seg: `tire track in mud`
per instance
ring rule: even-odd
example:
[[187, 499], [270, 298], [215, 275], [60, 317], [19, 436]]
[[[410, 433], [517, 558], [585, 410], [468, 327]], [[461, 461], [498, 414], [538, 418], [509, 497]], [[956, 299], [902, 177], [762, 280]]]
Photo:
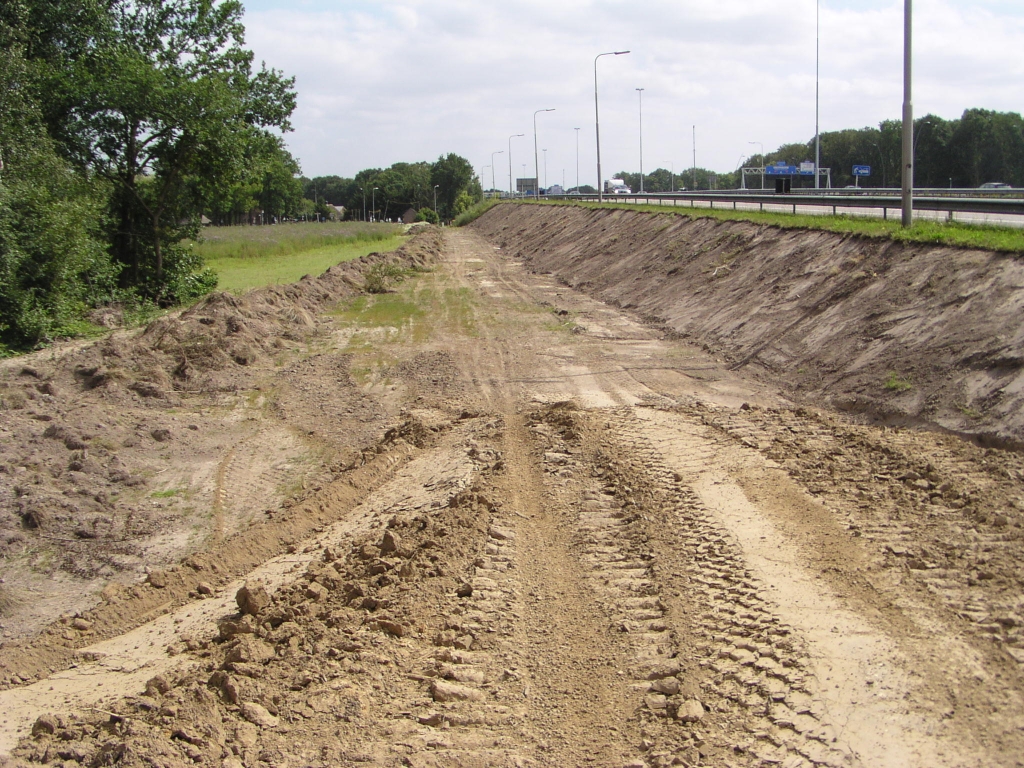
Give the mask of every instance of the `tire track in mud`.
[[[636, 423], [636, 415], [652, 412], [646, 408], [617, 408], [613, 412], [630, 415], [629, 440], [616, 442], [618, 453], [646, 445], [644, 462], [668, 472], [649, 485], [674, 484], [681, 496], [678, 523], [662, 523], [667, 530], [685, 530], [694, 523], [692, 560], [733, 563], [732, 581], [722, 573], [690, 578], [663, 573], [654, 593], [661, 595], [662, 611], [672, 603], [662, 590], [670, 581], [681, 595], [703, 589], [700, 600], [682, 612], [701, 618], [689, 628], [692, 646], [707, 653], [707, 667], [715, 673], [704, 696], [709, 697], [711, 713], [728, 706], [755, 718], [759, 724], [721, 725], [720, 732], [730, 734], [732, 743], [717, 754], [717, 759], [753, 764], [826, 765], [870, 764], [969, 765], [971, 750], [983, 762], [988, 747], [978, 742], [977, 728], [1002, 730], [1000, 723], [972, 718], [948, 724], [949, 695], [942, 687], [944, 663], [953, 669], [962, 663], [956, 650], [967, 651], [965, 672], [981, 667], [962, 643], [936, 656], [946, 661], [921, 664], [914, 645], [925, 639], [920, 627], [909, 627], [898, 616], [893, 635], [875, 625], [893, 611], [887, 599], [855, 603], [855, 610], [844, 608], [848, 590], [841, 586], [837, 594], [805, 567], [825, 560], [794, 548], [804, 538], [768, 527], [752, 541], [736, 537], [753, 519], [765, 524], [764, 513], [746, 499], [740, 484], [752, 468], [739, 466], [740, 476], [733, 480], [729, 466], [736, 463], [736, 441], [749, 451], [763, 450], [771, 441], [757, 428], [745, 426], [728, 435], [702, 428], [701, 417], [708, 410], [731, 416], [736, 408], [707, 407], [701, 403], [706, 394], [665, 397], [627, 373], [616, 376], [594, 373], [586, 393], [573, 385], [557, 387], [558, 392], [602, 414], [610, 403], [646, 403], [657, 406], [691, 402], [697, 418], [663, 431], [660, 448], [652, 449], [650, 424]], [[580, 369], [586, 374], [594, 345], [583, 336], [569, 355], [548, 356], [541, 378], [557, 381]], [[746, 649], [728, 640], [741, 624], [755, 623], [747, 634], [768, 631], [754, 619], [767, 616], [784, 639], [778, 643], [746, 642]], [[765, 569], [777, 553], [758, 548], [761, 535], [789, 548], [781, 575], [787, 578], [782, 612], [779, 605], [778, 572]], [[813, 502], [802, 489], [790, 488], [783, 516], [807, 516], [806, 504]], [[643, 555], [598, 550], [584, 554], [621, 560], [636, 578]], [[661, 561], [672, 562], [690, 543], [672, 534], [661, 548]], [[743, 391], [734, 381], [726, 380], [713, 384], [712, 395], [727, 401]], [[680, 742], [674, 733], [674, 759], [679, 759], [681, 744], [711, 749], [703, 733], [694, 741]], [[742, 600], [759, 604], [737, 616], [734, 603], [738, 589]], [[719, 604], [728, 603], [711, 616], [698, 609], [701, 603]], [[791, 668], [799, 670], [792, 681], [767, 673]], [[829, 525], [840, 546], [847, 535], [831, 520]], [[713, 467], [716, 479], [701, 483], [699, 473]], [[604, 520], [606, 528], [621, 537], [621, 525]], [[913, 689], [915, 696], [905, 705], [899, 697]], [[670, 695], [666, 712], [679, 710]], [[526, 398], [538, 386], [527, 381]], [[816, 509], [818, 523], [829, 517]], [[705, 537], [720, 542], [709, 549]], [[757, 670], [757, 675], [743, 676], [742, 670]], [[741, 675], [724, 666], [741, 666]], [[966, 685], [956, 694], [969, 696]], [[765, 472], [758, 455], [757, 471]], [[694, 429], [701, 431], [700, 439], [693, 439]], [[608, 610], [614, 615], [617, 606], [609, 603]], [[715, 704], [715, 694], [727, 703]], [[597, 517], [609, 518], [606, 508]], [[834, 545], [826, 553], [836, 555]]]
[[302, 447], [292, 433], [280, 427], [263, 427], [254, 435], [231, 447], [217, 467], [213, 496], [213, 528], [211, 535], [214, 543], [233, 533], [250, 520], [262, 508], [275, 507], [284, 497], [281, 485], [290, 481], [299, 482], [304, 490], [307, 484], [308, 472], [294, 473], [289, 465], [301, 463]]
[[[223, 623], [235, 610], [235, 594], [243, 582], [238, 580], [210, 599], [190, 604], [124, 636], [79, 651], [80, 665], [31, 686], [0, 692], [0, 709], [6, 714], [0, 729], [0, 754], [7, 752], [34, 721], [52, 711], [122, 709], [120, 690], [153, 690], [148, 679], [188, 681], [209, 676], [202, 672], [203, 660], [220, 639], [255, 630], [253, 626], [238, 631], [239, 622]], [[461, 444], [465, 430], [456, 429], [439, 447], [421, 452], [397, 471], [394, 477], [372, 492], [344, 520], [325, 529], [313, 539], [294, 544], [292, 553], [270, 560], [246, 576], [246, 583], [258, 582], [272, 601], [294, 589], [298, 572], [307, 567], [306, 582], [299, 581], [300, 596], [312, 594], [319, 599], [327, 592], [310, 586], [318, 577], [317, 560], [331, 561], [339, 552], [353, 547], [353, 542], [387, 526], [387, 521], [397, 515], [412, 515], [453, 505], [453, 500], [466, 490], [490, 457]], [[25, 755], [32, 761], [49, 762], [48, 752], [29, 748]], [[84, 735], [80, 725], [64, 737], [65, 742]], [[396, 456], [382, 456], [382, 460], [397, 466]], [[80, 754], [89, 754], [94, 745], [81, 746]], [[243, 675], [260, 676], [249, 666]], [[151, 708], [143, 701], [142, 712]], [[193, 720], [187, 727], [198, 727]], [[155, 685], [167, 687], [166, 681]], [[195, 720], [197, 712], [188, 713]]]
[[[771, 675], [781, 666], [798, 670], [799, 696], [776, 700], [777, 682], [755, 684], [756, 690], [768, 695], [766, 714], [784, 748], [814, 762], [839, 765], [856, 758], [866, 765], [967, 765], [985, 761], [987, 747], [977, 734], [1002, 730], [1000, 717], [972, 716], [951, 723], [935, 717], [944, 707], [947, 672], [975, 656], [968, 647], [945, 632], [936, 644], [929, 633], [932, 626], [912, 612], [893, 617], [879, 611], [886, 601], [851, 589], [849, 583], [822, 580], [814, 555], [805, 548], [816, 547], [827, 568], [859, 569], [857, 548], [835, 542], [837, 525], [819, 512], [812, 537], [799, 537], [787, 517], [805, 515], [817, 505], [799, 488], [786, 489], [787, 479], [763, 464], [761, 457], [707, 430], [698, 416], [639, 409], [631, 412], [620, 427], [631, 450], [642, 455], [645, 467], [667, 467], [684, 487], [683, 504], [677, 509], [682, 532], [691, 518], [713, 526], [711, 531], [694, 531], [695, 538], [706, 542], [689, 548], [697, 565], [714, 570], [716, 562], [733, 562], [734, 580], [712, 573], [695, 579], [725, 600], [753, 600], [787, 633], [784, 656], [775, 651], [764, 662], [761, 648], [726, 643], [715, 631], [735, 634], [735, 628], [721, 627], [722, 613], [731, 614], [735, 607], [719, 609], [718, 627], [712, 628], [713, 654], [730, 659], [742, 658], [747, 667]], [[830, 747], [839, 747], [839, 755], [822, 754], [819, 745], [809, 751], [783, 738], [792, 730]], [[770, 487], [767, 492], [750, 483], [761, 472]], [[818, 716], [819, 728], [793, 714]], [[813, 708], [802, 714], [792, 703], [808, 706], [808, 695]], [[736, 573], [743, 573], [742, 589], [736, 589]], [[706, 545], [707, 538], [719, 542], [718, 547]], [[851, 551], [837, 554], [837, 546]]]
[[[972, 623], [977, 634], [994, 641], [1020, 664], [1024, 664], [1024, 607], [1016, 565], [1024, 555], [1024, 533], [1011, 523], [1012, 511], [1024, 506], [1020, 488], [1024, 459], [1020, 455], [992, 453], [952, 437], [933, 434], [891, 431], [879, 434], [869, 428], [838, 424], [834, 420], [797, 414], [750, 411], [745, 415], [709, 410], [701, 418], [709, 425], [768, 455], [780, 458], [788, 472], [812, 489], [844, 520], [855, 536], [874, 546], [882, 568], [897, 568], [936, 595], [957, 615]], [[805, 456], [789, 449], [795, 440], [819, 449]]]
[[630, 642], [629, 682], [647, 765], [762, 764], [848, 766], [861, 765], [838, 738], [797, 633], [780, 619], [761, 596], [762, 588], [722, 526], [662, 462], [631, 416], [631, 409], [579, 413], [576, 421], [594, 434], [589, 451], [597, 466], [573, 461], [557, 447], [545, 454], [553, 474], [564, 473], [570, 464], [590, 480], [579, 484], [577, 543], [593, 590], [605, 606], [612, 627]]

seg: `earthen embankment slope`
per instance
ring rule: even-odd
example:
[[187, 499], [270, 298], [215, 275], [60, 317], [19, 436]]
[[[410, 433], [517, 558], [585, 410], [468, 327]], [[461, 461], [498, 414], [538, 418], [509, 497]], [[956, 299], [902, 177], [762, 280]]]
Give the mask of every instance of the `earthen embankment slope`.
[[697, 340], [738, 368], [768, 375], [795, 397], [902, 421], [922, 421], [985, 439], [1018, 444], [1024, 441], [1024, 321], [1024, 261], [1017, 255], [948, 247], [935, 247], [817, 231], [789, 230], [749, 222], [694, 218], [672, 213], [588, 209], [565, 206], [499, 205], [472, 225], [535, 271], [553, 273], [564, 282]]

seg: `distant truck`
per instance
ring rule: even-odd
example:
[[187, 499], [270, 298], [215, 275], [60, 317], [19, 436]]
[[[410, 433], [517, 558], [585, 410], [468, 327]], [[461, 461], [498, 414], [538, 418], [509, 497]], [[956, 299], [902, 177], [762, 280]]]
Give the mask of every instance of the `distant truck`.
[[621, 194], [626, 195], [631, 194], [631, 190], [625, 183], [623, 179], [616, 178], [604, 181], [604, 192], [607, 194]]

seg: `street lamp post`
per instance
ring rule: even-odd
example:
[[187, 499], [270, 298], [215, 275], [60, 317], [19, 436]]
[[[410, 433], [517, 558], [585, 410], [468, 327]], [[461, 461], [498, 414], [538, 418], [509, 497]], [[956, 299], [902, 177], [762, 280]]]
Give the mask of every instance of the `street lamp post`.
[[514, 198], [512, 163], [511, 148], [511, 138], [522, 137], [525, 135], [523, 134], [510, 135], [508, 141], [508, 149], [509, 171], [510, 196]]
[[434, 205], [434, 209], [435, 215], [438, 219], [440, 224], [440, 219], [437, 206], [437, 190], [440, 185], [434, 185], [433, 187]]
[[697, 191], [697, 179], [696, 158], [695, 135], [695, 125], [693, 125], [692, 141], [693, 159], [693, 191]]
[[579, 185], [579, 134], [580, 128], [574, 128], [576, 136], [576, 191], [578, 195], [580, 192]]
[[765, 162], [764, 150], [763, 150], [763, 142], [753, 141], [748, 141], [748, 144], [755, 145], [753, 144], [759, 145], [761, 152], [761, 156], [762, 164], [761, 168], [762, 172], [761, 177], [761, 185], [762, 191], [764, 188]]
[[815, 117], [816, 126], [815, 131], [815, 141], [814, 188], [819, 190], [820, 184], [819, 176], [820, 158], [819, 108], [820, 99], [819, 96], [819, 72], [820, 50], [820, 0], [816, 0], [816, 94]]
[[603, 56], [612, 55], [616, 56], [630, 53], [630, 51], [605, 52], [597, 55], [594, 60], [595, 103], [595, 129], [596, 143], [597, 165], [597, 185], [599, 202], [603, 202], [603, 190], [601, 168], [599, 121], [598, 92], [597, 63], [599, 58]]
[[371, 222], [376, 220], [375, 216], [376, 212], [375, 205], [375, 193], [378, 188], [373, 186], [372, 190], [371, 201]]
[[902, 227], [909, 228], [913, 223], [913, 158], [914, 154], [913, 131], [912, 78], [911, 58], [912, 44], [912, 0], [904, 0], [904, 89], [902, 139]]
[[494, 159], [496, 154], [501, 154], [505, 151], [501, 150], [499, 151], [492, 152], [492, 161], [491, 165], [492, 173], [492, 193], [495, 189], [495, 172]]
[[535, 144], [535, 184], [537, 188], [535, 188], [535, 197], [539, 197], [539, 165], [536, 118], [538, 113], [545, 112], [555, 111], [554, 107], [535, 111], [533, 117], [534, 136]]
[[639, 87], [635, 89], [638, 93], [639, 99], [639, 155], [640, 177], [640, 194], [644, 193], [643, 157], [642, 130], [642, 93], [645, 88]]

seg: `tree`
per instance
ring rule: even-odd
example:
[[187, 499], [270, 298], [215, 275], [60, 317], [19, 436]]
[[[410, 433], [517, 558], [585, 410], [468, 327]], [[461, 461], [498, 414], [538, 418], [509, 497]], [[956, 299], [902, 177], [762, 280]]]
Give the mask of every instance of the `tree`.
[[430, 183], [438, 187], [437, 196], [438, 213], [442, 220], [449, 220], [455, 216], [455, 207], [456, 201], [462, 192], [469, 192], [476, 201], [482, 200], [482, 190], [469, 161], [458, 155], [451, 153], [440, 158], [431, 166]]
[[[254, 74], [251, 53], [243, 48], [242, 4], [234, 0], [105, 0], [102, 18], [89, 45], [70, 58], [59, 55], [46, 59], [42, 82], [50, 96], [45, 100], [51, 128], [72, 160], [111, 184], [111, 248], [113, 257], [124, 266], [121, 283], [167, 304], [209, 288], [209, 276], [196, 280], [197, 261], [176, 244], [194, 231], [203, 202], [244, 176], [246, 155], [252, 144], [263, 141], [269, 128], [290, 129], [288, 119], [296, 104], [292, 80], [264, 67]], [[50, 0], [25, 0], [45, 17]]]
[[4, 165], [0, 181], [0, 357], [9, 350], [27, 348], [67, 333], [86, 308], [112, 298], [117, 274], [99, 236], [102, 222], [102, 191], [82, 177], [60, 157], [45, 130], [37, 103], [30, 97], [30, 66], [22, 55], [23, 47], [12, 39], [12, 28], [0, 20], [0, 80], [6, 87], [0, 90], [0, 134]]

